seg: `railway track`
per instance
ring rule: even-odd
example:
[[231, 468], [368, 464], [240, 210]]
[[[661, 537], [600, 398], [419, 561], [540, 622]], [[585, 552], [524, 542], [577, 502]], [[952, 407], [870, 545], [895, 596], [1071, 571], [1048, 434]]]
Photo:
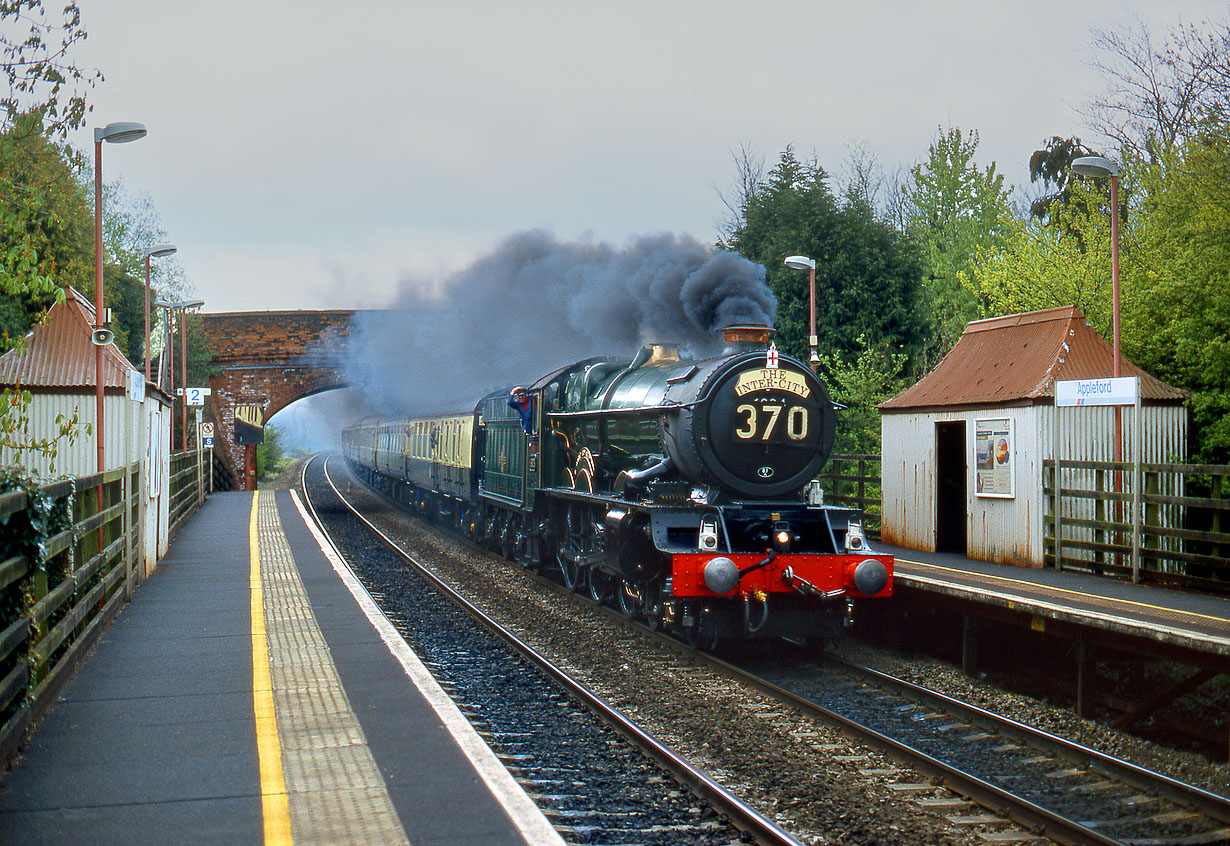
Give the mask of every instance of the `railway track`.
[[827, 665], [769, 670], [726, 665], [727, 671], [774, 698], [842, 728], [851, 735], [996, 814], [1063, 844], [1199, 844], [1230, 843], [1230, 800], [986, 710], [865, 667], [830, 659]]
[[642, 730], [624, 716], [434, 576], [356, 510], [330, 480], [326, 468], [304, 467], [302, 486], [315, 519], [350, 564], [395, 627], [405, 637], [500, 758], [533, 797], [569, 843], [724, 844], [749, 839], [766, 845], [800, 843]]
[[[959, 826], [980, 826], [999, 835], [989, 838], [1009, 843], [1043, 836], [1058, 843], [1204, 844], [1230, 842], [1228, 803], [1225, 799], [935, 693], [861, 668], [836, 666], [797, 668], [736, 667], [690, 649], [673, 639], [639, 626], [638, 637], [654, 639], [692, 662], [703, 662], [804, 717], [838, 728], [857, 743], [876, 749], [925, 777], [902, 781], [894, 769], [863, 768], [866, 774], [882, 773], [890, 788], [913, 797], [921, 809], [945, 816]], [[971, 763], [971, 749], [983, 750], [972, 754], [996, 765], [990, 772]], [[610, 617], [628, 623], [619, 611], [589, 602]], [[544, 579], [544, 588], [565, 594], [567, 589]], [[858, 755], [836, 756], [856, 760]]]

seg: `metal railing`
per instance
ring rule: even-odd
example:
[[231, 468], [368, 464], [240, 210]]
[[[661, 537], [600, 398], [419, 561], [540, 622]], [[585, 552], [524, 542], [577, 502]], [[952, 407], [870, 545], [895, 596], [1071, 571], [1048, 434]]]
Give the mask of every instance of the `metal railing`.
[[[132, 594], [139, 580], [143, 552], [141, 527], [142, 465], [137, 462], [127, 467], [43, 486], [32, 495], [23, 490], [0, 494], [0, 530], [10, 542], [22, 531], [22, 540], [0, 544], [9, 557], [0, 562], [0, 763], [9, 759], [17, 749], [26, 730], [54, 698], [84, 653]], [[195, 451], [173, 455], [169, 494], [170, 532], [172, 536], [203, 500], [208, 479]]]
[[1139, 476], [1133, 464], [1124, 462], [1062, 461], [1060, 483], [1055, 485], [1055, 462], [1047, 459], [1043, 466], [1044, 499], [1048, 506], [1043, 523], [1047, 565], [1173, 585], [1230, 593], [1230, 495], [1230, 465], [1141, 464]]

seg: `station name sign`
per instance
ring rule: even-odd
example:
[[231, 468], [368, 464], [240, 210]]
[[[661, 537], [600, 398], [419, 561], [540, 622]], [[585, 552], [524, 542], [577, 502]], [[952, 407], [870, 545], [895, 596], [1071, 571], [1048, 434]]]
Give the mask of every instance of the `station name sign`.
[[1139, 377], [1121, 377], [1117, 378], [1086, 379], [1059, 381], [1055, 382], [1056, 407], [1124, 405], [1135, 405], [1139, 392]]

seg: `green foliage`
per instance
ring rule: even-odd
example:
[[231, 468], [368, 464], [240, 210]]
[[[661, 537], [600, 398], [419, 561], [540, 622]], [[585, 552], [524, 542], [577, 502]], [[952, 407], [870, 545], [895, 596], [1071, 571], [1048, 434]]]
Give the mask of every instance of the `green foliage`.
[[[88, 110], [84, 94], [102, 74], [76, 69], [69, 55], [74, 44], [86, 37], [75, 1], [65, 4], [60, 19], [49, 21], [41, 0], [0, 0], [0, 50], [9, 91], [0, 104], [0, 292], [27, 310], [26, 327], [48, 306], [58, 284], [73, 280], [81, 269], [79, 232], [90, 225], [73, 172], [78, 162], [62, 141], [70, 131], [83, 125]], [[6, 311], [0, 349], [7, 348], [24, 330], [12, 304]]]
[[[40, 490], [38, 480], [21, 468], [0, 468], [0, 495], [22, 491], [27, 495], [28, 503], [24, 509], [0, 515], [0, 562], [15, 556], [25, 556], [31, 561], [36, 571], [52, 577], [47, 581], [58, 583], [62, 574], [48, 573], [47, 542], [72, 526], [71, 496], [55, 500]], [[20, 583], [12, 585], [0, 592], [0, 630], [5, 629], [22, 616], [29, 604], [28, 592], [31, 580], [27, 578]]]
[[35, 115], [23, 115], [0, 135], [0, 293], [5, 295], [6, 310], [0, 320], [0, 350], [9, 348], [54, 301], [60, 285], [82, 284], [92, 278], [92, 224], [85, 193], [76, 179], [76, 167], [68, 150], [45, 136]]
[[1141, 186], [1148, 192], [1147, 223], [1139, 234], [1137, 249], [1140, 272], [1134, 281], [1130, 322], [1125, 319], [1125, 345], [1141, 365], [1165, 380], [1193, 391], [1190, 403], [1196, 445], [1195, 456], [1200, 463], [1230, 463], [1230, 122], [1209, 122], [1202, 133], [1148, 167], [1138, 163]]
[[[1001, 245], [994, 249], [980, 250], [962, 278], [962, 284], [974, 292], [990, 315], [1010, 314], [1070, 305], [1077, 305], [1103, 337], [1111, 338], [1111, 259], [1109, 211], [1097, 189], [1087, 182], [1077, 180], [1067, 188], [1074, 201], [1054, 205], [1047, 219], [1032, 218], [1015, 222]], [[1129, 262], [1122, 262], [1121, 282], [1134, 273]]]
[[[1203, 135], [1163, 155], [1155, 150], [1153, 161], [1143, 162], [1125, 151], [1120, 191], [1120, 284], [1122, 348], [1126, 358], [1166, 382], [1194, 392], [1188, 404], [1192, 414], [1191, 453], [1199, 463], [1230, 463], [1230, 128], [1210, 122]], [[1048, 218], [1019, 222], [1002, 250], [980, 252], [966, 279], [994, 315], [1076, 304], [1105, 339], [1112, 339], [1111, 229], [1106, 180], [1075, 179], [1067, 183], [1069, 202], [1052, 204]]]
[[269, 426], [264, 427], [264, 442], [256, 446], [256, 461], [258, 481], [269, 481], [275, 479], [289, 466], [293, 458], [285, 454], [283, 446], [281, 433], [276, 429]]
[[1086, 146], [1076, 137], [1064, 138], [1054, 135], [1041, 149], [1034, 151], [1029, 162], [1031, 183], [1041, 182], [1045, 189], [1052, 189], [1033, 200], [1030, 206], [1030, 215], [1043, 220], [1050, 216], [1052, 207], [1057, 203], [1066, 207], [1070, 200], [1069, 185], [1076, 175], [1071, 171], [1071, 164], [1077, 158], [1096, 154], [1092, 149]]
[[1016, 222], [1009, 193], [994, 163], [982, 169], [973, 161], [980, 138], [976, 130], [965, 134], [960, 128], [951, 128], [931, 142], [927, 161], [911, 168], [909, 181], [901, 188], [908, 202], [905, 219], [906, 230], [922, 250], [925, 268], [922, 303], [928, 316], [928, 341], [923, 364], [929, 370], [955, 344], [968, 322], [986, 316], [988, 303], [962, 282], [978, 252], [1001, 250]]
[[[48, 459], [48, 477], [56, 476], [55, 462], [61, 446], [73, 444], [80, 433], [78, 425], [79, 413], [75, 408], [71, 417], [67, 418], [61, 413], [55, 420], [56, 430], [50, 433], [30, 432], [29, 407], [33, 399], [30, 391], [5, 388], [0, 391], [0, 455], [20, 465], [26, 465], [31, 457], [37, 456]], [[92, 424], [86, 424], [85, 429], [87, 434], [92, 433]]]
[[833, 452], [848, 454], [879, 455], [881, 448], [881, 432], [878, 405], [901, 392], [906, 385], [901, 376], [907, 357], [899, 348], [895, 349], [887, 343], [868, 345], [865, 335], [858, 339], [861, 349], [852, 363], [838, 356], [828, 355], [822, 357], [821, 368], [833, 399], [847, 407], [839, 412], [839, 424]]
[[827, 187], [828, 174], [814, 161], [800, 162], [788, 146], [766, 182], [750, 187], [744, 198], [740, 223], [723, 245], [767, 267], [767, 280], [778, 300], [776, 343], [782, 350], [806, 360], [808, 356], [809, 273], [784, 267], [783, 262], [788, 255], [803, 254], [816, 260], [816, 317], [819, 353], [851, 362], [860, 353], [862, 337], [871, 345], [889, 343], [903, 347], [910, 356], [922, 348], [924, 329], [917, 306], [921, 266], [917, 252], [899, 233], [877, 219], [866, 198], [855, 193], [839, 202]]
[[48, 133], [61, 138], [84, 124], [88, 109], [85, 92], [103, 77], [99, 71], [82, 71], [71, 62], [70, 55], [73, 46], [87, 37], [75, 0], [64, 3], [59, 21], [49, 21], [42, 0], [0, 0], [0, 50], [3, 54], [3, 66], [9, 89], [8, 96], [0, 100], [6, 128], [17, 120], [20, 114], [32, 112], [38, 114]]
[[110, 326], [114, 333], [117, 347], [135, 367], [142, 368], [144, 360], [144, 340], [145, 298], [144, 281], [128, 274], [115, 265], [107, 264], [104, 269], [104, 301], [112, 311], [112, 322]]

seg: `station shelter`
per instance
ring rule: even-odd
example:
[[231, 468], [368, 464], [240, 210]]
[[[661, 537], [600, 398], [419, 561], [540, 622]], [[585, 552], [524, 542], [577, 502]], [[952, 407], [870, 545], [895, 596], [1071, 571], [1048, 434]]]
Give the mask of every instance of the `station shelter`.
[[[1055, 381], [1108, 378], [1113, 374], [1113, 350], [1074, 305], [971, 322], [949, 354], [919, 382], [881, 405], [882, 463], [882, 538], [885, 543], [916, 550], [960, 552], [973, 559], [1031, 567], [1045, 566], [1044, 525], [1051, 503], [1044, 500], [1044, 462], [1056, 458], [1056, 422], [1060, 422], [1058, 452], [1063, 462], [1115, 460], [1115, 410], [1110, 406], [1056, 409]], [[1186, 392], [1165, 384], [1124, 360], [1121, 376], [1140, 376], [1142, 461], [1152, 463], [1183, 461], [1186, 455], [1187, 421]], [[1126, 422], [1122, 425], [1123, 456], [1133, 456], [1137, 434]]]
[[[20, 465], [44, 481], [92, 476], [98, 472], [96, 417], [96, 348], [93, 340], [94, 306], [80, 291], [67, 286], [64, 302], [54, 304], [43, 320], [24, 337], [22, 345], [0, 356], [0, 389], [29, 392], [31, 400], [24, 410], [12, 405], [8, 421], [24, 417], [22, 442], [57, 436], [62, 429], [58, 419], [71, 422], [77, 438], [59, 440], [54, 458], [35, 450], [21, 450], [0, 443], [0, 466]], [[169, 487], [172, 399], [132, 365], [113, 342], [101, 345], [104, 392], [104, 471], [108, 471], [141, 463], [143, 575], [150, 573], [168, 549]]]

